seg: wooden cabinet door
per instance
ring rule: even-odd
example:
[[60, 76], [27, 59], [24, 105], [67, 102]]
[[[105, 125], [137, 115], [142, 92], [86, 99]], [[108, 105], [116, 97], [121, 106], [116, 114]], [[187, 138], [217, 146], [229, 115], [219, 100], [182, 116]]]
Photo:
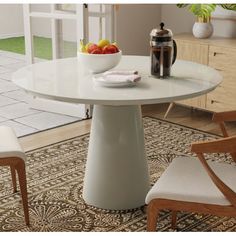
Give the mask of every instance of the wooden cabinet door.
[[[176, 40], [177, 46], [177, 57], [178, 59], [191, 61], [202, 64], [207, 65], [208, 65], [208, 46], [207, 44], [193, 43], [189, 41], [180, 40]], [[206, 94], [195, 98], [178, 101], [178, 103], [186, 105], [204, 109], [206, 108]]]

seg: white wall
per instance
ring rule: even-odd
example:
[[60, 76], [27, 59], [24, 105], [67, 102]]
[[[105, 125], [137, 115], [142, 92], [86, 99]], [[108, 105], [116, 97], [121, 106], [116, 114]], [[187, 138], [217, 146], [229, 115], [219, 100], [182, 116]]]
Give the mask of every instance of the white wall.
[[[192, 33], [192, 27], [195, 21], [195, 18], [192, 13], [188, 12], [187, 8], [180, 9], [175, 5], [177, 4], [162, 4], [161, 14], [161, 18], [164, 23], [165, 23], [167, 28], [170, 28], [173, 32], [174, 34], [186, 32]], [[232, 37], [236, 37], [236, 21], [226, 20], [214, 20], [213, 18], [212, 23], [214, 28], [214, 32], [213, 36]]]
[[117, 41], [119, 45], [122, 50], [123, 54], [129, 55], [149, 55], [149, 48], [150, 34], [151, 30], [159, 25], [161, 20], [161, 4], [121, 4], [118, 10], [117, 15]]
[[21, 36], [24, 34], [23, 25], [23, 19], [22, 4], [0, 4], [0, 38], [4, 38]]
[[212, 20], [212, 23], [214, 28], [214, 32], [213, 36], [219, 36], [233, 38], [231, 37], [235, 38], [236, 36], [236, 21], [228, 20]]
[[[176, 7], [176, 4], [121, 4], [117, 13], [117, 40], [124, 54], [132, 54], [149, 55], [149, 35], [152, 28], [158, 27], [160, 22], [164, 21], [167, 28], [171, 28], [174, 34], [185, 32], [191, 32], [195, 19], [195, 17], [185, 9], [180, 9]], [[0, 38], [3, 38], [23, 35], [23, 17], [22, 4], [0, 4]], [[212, 21], [214, 28], [214, 35], [226, 37], [236, 37], [236, 21], [224, 20], [214, 20]], [[50, 20], [35, 20], [33, 22], [33, 33], [40, 36], [49, 37], [51, 36], [50, 24]], [[64, 40], [75, 40], [75, 24], [68, 21], [64, 23]], [[49, 4], [34, 4], [33, 10], [38, 10], [49, 11], [50, 7]]]
[[161, 11], [161, 20], [165, 23], [165, 27], [172, 30], [174, 34], [186, 32], [191, 32], [192, 28], [192, 26], [194, 23], [195, 19], [192, 14], [185, 9], [180, 9], [174, 4], [162, 4]]

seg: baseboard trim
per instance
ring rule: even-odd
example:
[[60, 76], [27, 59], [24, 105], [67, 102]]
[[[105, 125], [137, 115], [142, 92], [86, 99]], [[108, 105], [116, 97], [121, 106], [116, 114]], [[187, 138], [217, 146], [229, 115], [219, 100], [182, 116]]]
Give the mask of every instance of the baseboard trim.
[[20, 37], [24, 36], [24, 33], [22, 32], [18, 32], [20, 33], [5, 34], [0, 34], [0, 39], [4, 39], [16, 37]]

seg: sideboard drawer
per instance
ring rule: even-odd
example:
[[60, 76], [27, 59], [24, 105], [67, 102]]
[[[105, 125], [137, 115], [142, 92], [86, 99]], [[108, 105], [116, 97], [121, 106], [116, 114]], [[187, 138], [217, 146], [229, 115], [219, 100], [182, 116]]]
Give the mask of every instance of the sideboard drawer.
[[231, 72], [233, 71], [228, 70], [224, 71], [224, 70], [220, 71], [219, 71], [223, 78], [223, 80], [221, 84], [220, 83], [220, 87], [224, 87], [229, 89], [232, 90], [232, 88], [235, 92], [236, 86], [236, 73]]
[[234, 87], [230, 87], [226, 86], [225, 87], [223, 83], [222, 84], [218, 86], [215, 90], [207, 94], [206, 107], [207, 110], [216, 111], [214, 112], [225, 111], [235, 109], [236, 109], [236, 95]]
[[215, 46], [210, 46], [209, 49], [209, 66], [210, 66], [216, 69], [225, 71], [229, 70], [233, 71], [232, 70], [236, 73], [236, 49], [230, 48], [221, 47]]
[[210, 100], [207, 100], [206, 108], [208, 111], [217, 112], [221, 112], [235, 110], [235, 108], [234, 108], [228, 104], [226, 104], [223, 102], [219, 100], [215, 100], [214, 99]]

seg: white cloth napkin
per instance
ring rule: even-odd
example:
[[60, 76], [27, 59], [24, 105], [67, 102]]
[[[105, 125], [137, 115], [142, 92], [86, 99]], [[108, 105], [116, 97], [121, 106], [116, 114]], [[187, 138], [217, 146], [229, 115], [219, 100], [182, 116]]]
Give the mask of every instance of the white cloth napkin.
[[141, 80], [141, 76], [140, 75], [139, 76], [137, 71], [110, 71], [103, 73], [103, 80], [110, 82], [137, 82]]
[[133, 70], [131, 71], [108, 71], [103, 73], [104, 76], [109, 75], [129, 75], [138, 74], [138, 71]]

